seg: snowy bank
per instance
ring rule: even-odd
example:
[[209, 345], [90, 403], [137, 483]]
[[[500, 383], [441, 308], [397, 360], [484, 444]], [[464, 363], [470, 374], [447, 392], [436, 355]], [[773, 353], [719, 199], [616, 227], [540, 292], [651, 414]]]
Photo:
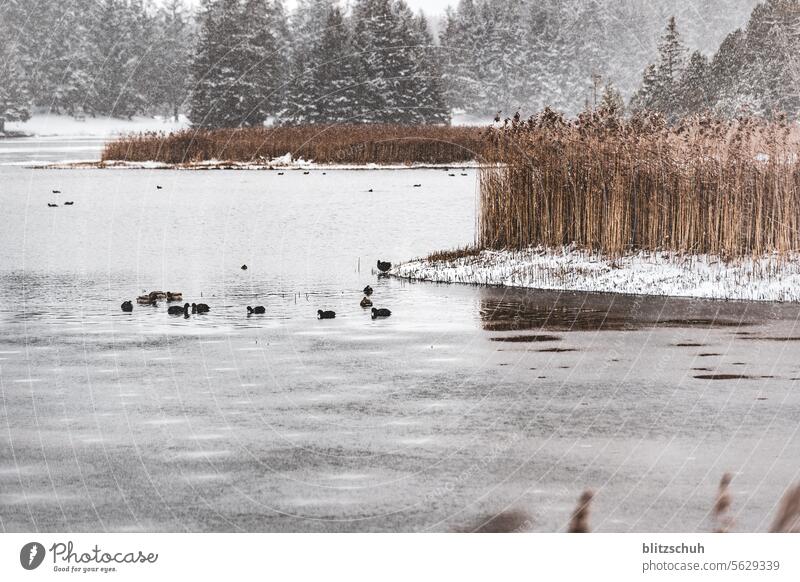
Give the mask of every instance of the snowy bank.
[[533, 289], [619, 293], [624, 294], [688, 297], [711, 299], [800, 302], [800, 254], [789, 258], [772, 256], [726, 262], [714, 256], [642, 252], [619, 258], [610, 258], [571, 248], [556, 250], [532, 248], [524, 251], [483, 251], [476, 255], [445, 261], [414, 260], [395, 267], [390, 273], [395, 277], [437, 282], [532, 288]]
[[10, 132], [40, 137], [87, 137], [106, 138], [133, 133], [150, 132], [173, 132], [189, 127], [188, 119], [183, 115], [177, 122], [173, 118], [154, 117], [134, 117], [130, 119], [123, 119], [98, 116], [94, 117], [88, 116], [79, 119], [66, 115], [44, 114], [33, 115], [27, 122], [10, 122], [6, 124], [6, 129]]
[[253, 162], [240, 162], [220, 160], [208, 160], [178, 164], [173, 164], [153, 161], [149, 162], [132, 162], [119, 160], [95, 161], [30, 162], [17, 164], [36, 169], [156, 169], [179, 170], [364, 170], [448, 169], [456, 170], [463, 169], [474, 169], [481, 166], [477, 162], [445, 164], [323, 164], [301, 159], [293, 159], [290, 154], [270, 160], [260, 160]]

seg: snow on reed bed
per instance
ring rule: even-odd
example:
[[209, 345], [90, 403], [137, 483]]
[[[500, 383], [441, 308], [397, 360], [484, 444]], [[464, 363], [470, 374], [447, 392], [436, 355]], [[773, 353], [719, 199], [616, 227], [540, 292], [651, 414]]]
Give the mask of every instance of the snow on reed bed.
[[396, 277], [437, 282], [543, 289], [719, 299], [793, 302], [800, 301], [800, 255], [785, 256], [773, 255], [756, 258], [741, 258], [726, 262], [712, 255], [690, 255], [667, 252], [640, 252], [613, 258], [569, 247], [556, 250], [536, 247], [518, 251], [498, 251], [486, 250], [474, 255], [448, 260], [432, 261], [425, 259], [411, 261], [395, 267], [391, 273]]

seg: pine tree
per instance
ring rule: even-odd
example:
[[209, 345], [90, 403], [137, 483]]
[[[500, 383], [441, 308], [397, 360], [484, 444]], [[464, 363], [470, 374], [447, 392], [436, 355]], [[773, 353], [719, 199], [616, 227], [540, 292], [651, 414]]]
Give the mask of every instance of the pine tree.
[[316, 95], [315, 100], [306, 107], [307, 115], [306, 120], [311, 123], [351, 123], [363, 121], [363, 112], [360, 106], [360, 86], [362, 79], [359, 68], [359, 58], [354, 52], [350, 30], [339, 7], [334, 5], [329, 8], [323, 34], [312, 53], [314, 87]]
[[262, 126], [267, 118], [277, 112], [280, 106], [281, 75], [277, 58], [279, 51], [275, 32], [278, 28], [273, 21], [275, 15], [269, 0], [245, 0], [241, 20], [243, 27], [241, 38], [243, 43], [235, 48], [239, 56], [237, 62], [241, 73], [237, 83], [241, 101], [246, 114], [242, 123], [249, 126]]
[[317, 60], [320, 55], [314, 53], [327, 29], [327, 18], [335, 3], [335, 0], [300, 0], [291, 18], [292, 28], [295, 32], [292, 42], [291, 61], [291, 76], [287, 84], [285, 110], [282, 118], [287, 123], [301, 123], [322, 118], [319, 100], [320, 96], [315, 79], [315, 67], [319, 65]]
[[86, 98], [86, 107], [93, 114], [109, 115], [119, 117], [130, 117], [143, 110], [146, 103], [145, 97], [139, 93], [136, 78], [140, 72], [139, 67], [141, 58], [142, 38], [145, 34], [145, 30], [138, 19], [142, 14], [143, 9], [139, 3], [130, 4], [125, 0], [102, 0], [95, 9], [96, 26], [92, 31], [90, 37], [92, 56], [92, 82]]
[[247, 102], [246, 86], [240, 84], [246, 63], [242, 61], [242, 48], [245, 44], [245, 29], [240, 2], [236, 0], [205, 0], [201, 19], [200, 36], [195, 58], [192, 64], [193, 88], [190, 98], [190, 119], [193, 125], [201, 127], [238, 127], [250, 123], [252, 112], [252, 103]]
[[708, 59], [698, 51], [694, 51], [679, 82], [676, 104], [676, 110], [679, 116], [685, 116], [710, 110], [711, 100], [708, 84], [708, 72], [709, 66]]
[[6, 122], [26, 121], [30, 118], [29, 103], [29, 96], [24, 75], [19, 65], [20, 55], [15, 46], [10, 43], [1, 43], [0, 48], [0, 136], [4, 135]]
[[180, 111], [187, 99], [190, 90], [191, 72], [191, 60], [194, 50], [195, 30], [183, 0], [168, 0], [158, 13], [157, 22], [157, 33], [154, 37], [154, 46], [147, 56], [147, 75], [148, 85], [145, 90], [148, 102], [151, 107], [164, 107], [176, 121]]

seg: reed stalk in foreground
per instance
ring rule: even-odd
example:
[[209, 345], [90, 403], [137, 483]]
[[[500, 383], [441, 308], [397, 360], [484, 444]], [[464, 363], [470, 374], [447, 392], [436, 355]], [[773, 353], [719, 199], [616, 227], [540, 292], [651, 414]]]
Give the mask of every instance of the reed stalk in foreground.
[[714, 533], [727, 533], [733, 528], [734, 520], [730, 513], [730, 509], [732, 504], [732, 496], [730, 492], [730, 485], [732, 478], [731, 473], [725, 473], [721, 479], [718, 490], [713, 509], [713, 519], [716, 525]]
[[590, 533], [589, 519], [591, 502], [594, 496], [592, 491], [587, 489], [582, 493], [577, 506], [572, 515], [568, 528], [568, 533]]
[[539, 245], [556, 248], [575, 243], [579, 247], [615, 256], [641, 250], [717, 255], [726, 258], [800, 250], [800, 131], [785, 120], [767, 121], [752, 119], [729, 121], [698, 117], [689, 119], [677, 126], [667, 126], [658, 115], [644, 115], [626, 121], [601, 112], [585, 113], [573, 121], [548, 110], [524, 122], [517, 117], [501, 129], [493, 130], [487, 158], [502, 163], [481, 169], [478, 243], [484, 249], [522, 249]]
[[771, 532], [778, 533], [800, 533], [800, 483], [787, 490], [783, 498], [777, 515], [770, 529]]
[[147, 133], [122, 137], [107, 144], [102, 155], [102, 161], [155, 162], [180, 165], [214, 160], [268, 165], [269, 161], [289, 154], [295, 159], [302, 159], [322, 164], [452, 164], [474, 161], [482, 157], [489, 144], [484, 138], [486, 129], [473, 127], [382, 125], [348, 125], [320, 126], [308, 125], [304, 126], [282, 126], [271, 128], [250, 128], [211, 130], [187, 130], [169, 134]]

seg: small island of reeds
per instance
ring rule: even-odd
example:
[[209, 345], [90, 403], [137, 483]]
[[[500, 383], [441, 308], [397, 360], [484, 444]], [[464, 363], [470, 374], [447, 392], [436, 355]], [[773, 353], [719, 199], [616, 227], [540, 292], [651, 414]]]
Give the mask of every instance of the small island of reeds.
[[782, 118], [770, 120], [747, 118], [728, 120], [697, 116], [670, 126], [659, 115], [638, 115], [626, 120], [597, 110], [570, 120], [548, 109], [526, 121], [517, 117], [489, 133], [486, 157], [497, 163], [481, 167], [476, 247], [440, 253], [396, 267], [395, 276], [436, 281], [553, 289], [730, 299], [800, 301], [800, 139], [796, 125]]
[[102, 154], [101, 167], [167, 167], [190, 168], [222, 167], [251, 169], [315, 165], [361, 167], [422, 167], [454, 165], [470, 165], [476, 162], [490, 144], [486, 139], [486, 129], [477, 127], [456, 127], [441, 125], [396, 125], [363, 124], [359, 125], [312, 125], [206, 130], [193, 129], [172, 133], [147, 133], [122, 137], [107, 144]]

